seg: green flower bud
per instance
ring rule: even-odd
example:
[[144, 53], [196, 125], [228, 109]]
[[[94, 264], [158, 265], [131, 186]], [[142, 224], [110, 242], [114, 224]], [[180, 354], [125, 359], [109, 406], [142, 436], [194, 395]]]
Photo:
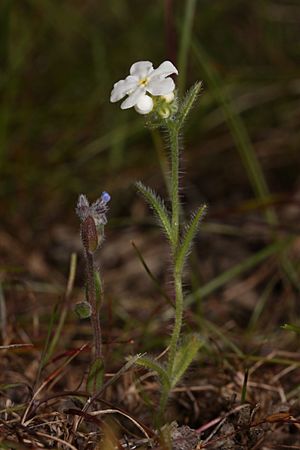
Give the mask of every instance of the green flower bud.
[[90, 304], [86, 301], [83, 301], [76, 304], [74, 309], [77, 316], [81, 319], [85, 319], [90, 318], [91, 314], [91, 308]]

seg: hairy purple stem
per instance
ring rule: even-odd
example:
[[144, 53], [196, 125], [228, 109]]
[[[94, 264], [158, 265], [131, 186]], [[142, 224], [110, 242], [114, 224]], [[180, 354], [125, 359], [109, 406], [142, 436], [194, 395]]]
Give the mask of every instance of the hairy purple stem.
[[86, 287], [87, 291], [87, 299], [91, 307], [91, 322], [93, 330], [94, 336], [94, 351], [95, 349], [94, 359], [102, 358], [102, 336], [100, 320], [99, 311], [99, 307], [97, 302], [96, 293], [95, 281], [94, 274], [95, 269], [94, 262], [94, 258], [93, 254], [88, 251], [85, 251], [86, 263], [87, 283]]

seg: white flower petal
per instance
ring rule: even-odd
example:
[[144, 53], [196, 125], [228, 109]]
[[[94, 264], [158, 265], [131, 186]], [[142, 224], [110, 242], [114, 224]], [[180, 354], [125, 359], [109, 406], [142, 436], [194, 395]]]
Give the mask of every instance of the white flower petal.
[[133, 64], [130, 69], [130, 74], [136, 76], [140, 78], [140, 79], [146, 77], [149, 73], [153, 71], [153, 66], [151, 62], [149, 61], [140, 61]]
[[166, 77], [172, 74], [174, 74], [178, 75], [178, 71], [174, 65], [169, 61], [164, 61], [166, 62], [161, 63], [159, 67], [152, 72], [150, 76], [152, 78], [158, 76]]
[[145, 94], [146, 90], [147, 89], [143, 86], [138, 86], [128, 97], [121, 105], [121, 109], [127, 109], [133, 107], [138, 102], [139, 98]]
[[137, 112], [141, 114], [147, 114], [151, 112], [153, 108], [153, 101], [151, 97], [147, 95], [142, 95], [138, 100], [138, 101], [134, 107]]
[[118, 101], [128, 94], [138, 86], [138, 78], [134, 76], [128, 76], [125, 80], [121, 80], [114, 84], [114, 87], [111, 93], [110, 101], [114, 103]]
[[150, 80], [147, 86], [147, 91], [153, 95], [155, 96], [160, 95], [167, 95], [171, 93], [175, 89], [175, 85], [174, 81], [170, 78], [162, 79], [155, 78]]

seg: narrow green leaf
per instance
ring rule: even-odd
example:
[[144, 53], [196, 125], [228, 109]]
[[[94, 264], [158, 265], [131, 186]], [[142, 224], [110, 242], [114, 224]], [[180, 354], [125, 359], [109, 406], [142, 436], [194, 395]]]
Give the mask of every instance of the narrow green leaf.
[[273, 255], [278, 253], [279, 255], [292, 241], [291, 237], [286, 239], [280, 240], [265, 247], [253, 255], [227, 270], [208, 282], [203, 286], [199, 288], [196, 292], [191, 294], [187, 296], [185, 301], [186, 305], [192, 304], [199, 295], [202, 299], [207, 296], [227, 283], [239, 275], [252, 268], [256, 266], [261, 262]]
[[96, 301], [98, 310], [100, 309], [102, 302], [103, 290], [102, 286], [102, 282], [100, 274], [98, 270], [97, 269], [94, 273], [95, 286], [96, 296]]
[[142, 357], [137, 361], [137, 365], [140, 365], [156, 372], [160, 380], [161, 384], [169, 389], [170, 387], [170, 381], [169, 376], [166, 370], [158, 363], [154, 360], [148, 357]]
[[136, 182], [136, 186], [138, 190], [143, 196], [147, 202], [154, 211], [160, 222], [163, 229], [167, 236], [170, 241], [172, 241], [172, 233], [170, 221], [169, 216], [167, 210], [163, 201], [151, 188], [145, 186], [140, 182]]
[[249, 374], [249, 370], [247, 368], [245, 371], [243, 384], [242, 388], [241, 397], [241, 404], [244, 404], [246, 401], [247, 394], [247, 390]]
[[37, 387], [38, 386], [42, 370], [48, 361], [48, 357], [49, 347], [51, 340], [51, 336], [54, 329], [54, 325], [57, 319], [58, 313], [58, 304], [56, 304], [53, 309], [50, 316], [46, 340], [43, 348], [39, 365], [35, 381], [35, 385], [33, 386]]
[[189, 339], [177, 350], [174, 362], [171, 379], [172, 388], [177, 384], [184, 374], [196, 356], [200, 348], [202, 347], [203, 343], [198, 337], [194, 335]]
[[207, 328], [211, 335], [213, 333], [217, 335], [225, 345], [225, 346], [229, 347], [233, 351], [235, 355], [242, 358], [244, 355], [242, 351], [240, 349], [225, 333], [222, 327], [219, 327], [211, 322], [202, 318], [202, 327]]
[[[201, 72], [205, 74], [206, 80], [212, 94], [221, 107], [224, 117], [234, 140], [242, 162], [245, 168], [253, 190], [257, 197], [263, 201], [267, 201], [270, 197], [270, 191], [260, 163], [252, 143], [246, 126], [241, 116], [237, 114], [232, 105], [232, 100], [226, 92], [222, 80], [214, 66], [214, 63], [202, 45], [194, 40], [191, 46], [196, 59], [199, 65]], [[271, 225], [276, 225], [278, 221], [273, 207], [268, 207], [265, 212], [267, 222]]]
[[176, 126], [177, 126], [179, 130], [183, 125], [187, 117], [197, 98], [200, 92], [202, 86], [202, 82], [197, 82], [192, 87], [186, 94], [182, 103], [179, 109], [179, 111], [176, 120]]
[[90, 393], [94, 393], [98, 391], [102, 386], [103, 385], [104, 373], [104, 366], [103, 359], [101, 358], [96, 358], [90, 366], [86, 385], [87, 391]]
[[74, 284], [76, 274], [77, 264], [77, 257], [76, 253], [72, 253], [70, 259], [70, 263], [68, 280], [63, 303], [62, 307], [58, 313], [58, 322], [55, 326], [53, 330], [53, 336], [49, 344], [44, 360], [44, 364], [49, 361], [54, 352], [57, 345], [61, 337], [62, 332], [68, 312], [70, 308], [70, 298]]
[[176, 260], [175, 265], [177, 270], [180, 272], [182, 271], [185, 261], [196, 233], [197, 233], [200, 221], [204, 214], [206, 210], [206, 205], [202, 205], [198, 210], [193, 216], [189, 224], [187, 225], [185, 233], [176, 256]]
[[186, 78], [188, 57], [189, 56], [190, 44], [192, 34], [192, 30], [195, 16], [196, 6], [196, 0], [187, 0], [185, 3], [185, 9], [183, 21], [183, 26], [181, 31], [179, 51], [178, 58], [178, 72], [179, 70], [178, 86], [179, 94], [182, 95], [184, 91]]
[[285, 324], [280, 328], [283, 328], [285, 330], [294, 332], [298, 334], [300, 334], [300, 327], [292, 324]]
[[148, 266], [141, 252], [137, 246], [134, 241], [131, 241], [131, 245], [132, 245], [140, 261], [146, 272], [147, 273], [154, 284], [156, 288], [159, 292], [172, 307], [175, 308], [175, 306], [173, 300], [168, 296], [163, 288], [162, 289], [161, 283], [154, 275]]
[[136, 364], [138, 360], [146, 354], [138, 354], [136, 355], [128, 358], [128, 360], [125, 365], [121, 367], [121, 369], [114, 374], [110, 379], [103, 384], [97, 392], [95, 392], [91, 398], [89, 398], [84, 407], [82, 410], [83, 412], [87, 412], [94, 401], [101, 396], [106, 389], [113, 384], [126, 372], [134, 365]]
[[0, 384], [0, 389], [1, 391], [5, 391], [9, 389], [14, 389], [18, 387], [24, 387], [24, 386], [28, 388], [29, 389], [28, 385], [27, 385], [24, 383], [18, 382], [20, 383], [12, 383], [4, 384]]
[[2, 286], [2, 283], [0, 283], [0, 329], [2, 340], [4, 341], [6, 340], [7, 328], [7, 312], [6, 303]]

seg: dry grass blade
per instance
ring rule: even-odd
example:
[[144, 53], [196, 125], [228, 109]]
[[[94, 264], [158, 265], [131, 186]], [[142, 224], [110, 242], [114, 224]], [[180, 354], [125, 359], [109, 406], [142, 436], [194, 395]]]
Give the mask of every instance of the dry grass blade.
[[57, 442], [73, 450], [78, 450], [78, 448], [77, 448], [71, 444], [64, 440], [59, 438], [56, 436], [51, 435], [41, 432], [35, 432], [35, 434], [41, 437], [47, 438], [47, 439], [56, 441]]
[[91, 415], [90, 413], [87, 413], [80, 410], [72, 409], [68, 409], [67, 413], [72, 415], [79, 416], [83, 419], [84, 419], [88, 422], [92, 423], [103, 429], [104, 435], [104, 443], [105, 441], [105, 435], [109, 438], [110, 444], [112, 440], [113, 441], [115, 445], [113, 448], [117, 447], [118, 450], [122, 450], [123, 448], [114, 434], [111, 429], [109, 425], [100, 419]]
[[25, 422], [28, 414], [36, 398], [45, 387], [62, 372], [62, 371], [80, 352], [86, 348], [87, 344], [84, 344], [69, 358], [57, 369], [50, 374], [47, 378], [36, 391], [34, 394], [25, 411], [21, 421], [21, 424], [26, 426]]
[[33, 344], [11, 344], [9, 345], [4, 345], [0, 346], [0, 350], [11, 350], [21, 348], [35, 347], [34, 346]]
[[[138, 359], [145, 355], [142, 354], [137, 354], [129, 359], [125, 365], [109, 380], [104, 384], [102, 388], [91, 397], [88, 399], [85, 405], [82, 410], [83, 413], [86, 413], [89, 409], [94, 401], [98, 399], [107, 388], [118, 380], [122, 375], [124, 373], [134, 365]], [[73, 433], [75, 433], [82, 419], [82, 417], [78, 418], [80, 419], [74, 421], [73, 428]]]
[[55, 328], [55, 332], [52, 339], [49, 344], [47, 351], [43, 360], [43, 364], [47, 363], [51, 357], [59, 340], [66, 318], [68, 311], [70, 307], [70, 299], [74, 285], [75, 278], [76, 274], [77, 262], [77, 255], [73, 252], [71, 256], [70, 263], [69, 274], [64, 299], [62, 310], [61, 309], [59, 320], [57, 325]]
[[95, 411], [91, 412], [90, 415], [95, 416], [99, 415], [114, 414], [116, 413], [122, 415], [127, 418], [133, 423], [134, 423], [137, 428], [144, 434], [149, 441], [151, 440], [150, 436], [149, 435], [143, 426], [131, 416], [128, 414], [127, 414], [124, 412], [117, 409], [105, 409], [107, 410], [103, 410]]

